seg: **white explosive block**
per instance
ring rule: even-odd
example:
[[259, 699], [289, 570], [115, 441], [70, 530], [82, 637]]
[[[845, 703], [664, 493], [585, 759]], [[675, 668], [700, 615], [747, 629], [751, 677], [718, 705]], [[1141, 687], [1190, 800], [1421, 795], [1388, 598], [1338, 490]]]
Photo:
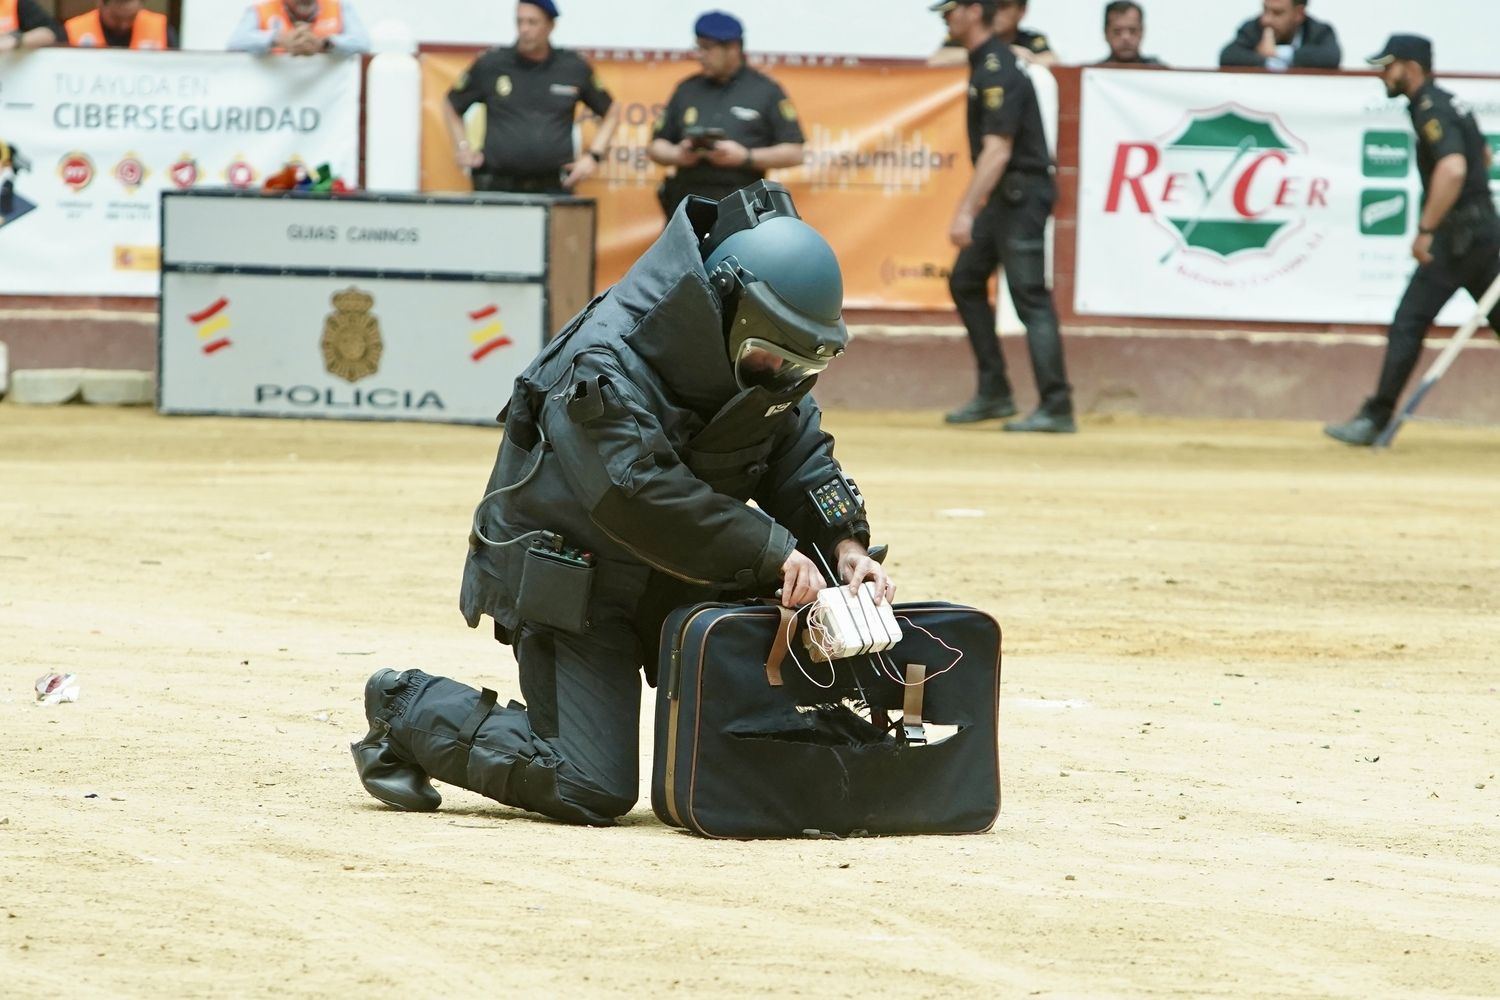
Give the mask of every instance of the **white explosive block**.
[[828, 588], [819, 592], [809, 615], [809, 620], [820, 622], [823, 645], [814, 642], [811, 628], [806, 635], [806, 641], [812, 659], [821, 662], [844, 657], [878, 652], [893, 647], [902, 637], [889, 601], [876, 603], [873, 583], [865, 582], [860, 587], [857, 595], [850, 593], [846, 587]]

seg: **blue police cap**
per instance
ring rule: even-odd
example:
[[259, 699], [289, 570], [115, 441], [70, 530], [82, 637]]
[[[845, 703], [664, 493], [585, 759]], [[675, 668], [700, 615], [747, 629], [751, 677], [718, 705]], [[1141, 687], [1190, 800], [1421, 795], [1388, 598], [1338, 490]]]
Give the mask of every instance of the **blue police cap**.
[[699, 17], [694, 26], [695, 36], [725, 43], [743, 40], [743, 27], [740, 21], [725, 11], [710, 11]]
[[521, 0], [521, 2], [529, 4], [536, 7], [551, 18], [555, 19], [559, 16], [559, 12], [555, 4], [550, 0]]

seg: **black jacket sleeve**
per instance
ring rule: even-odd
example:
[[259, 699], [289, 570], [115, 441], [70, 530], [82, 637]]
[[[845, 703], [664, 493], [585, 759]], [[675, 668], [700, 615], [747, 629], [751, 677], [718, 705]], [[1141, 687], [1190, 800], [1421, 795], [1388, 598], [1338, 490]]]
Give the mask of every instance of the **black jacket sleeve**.
[[599, 529], [646, 565], [689, 582], [721, 589], [747, 589], [774, 584], [797, 539], [766, 513], [711, 488], [681, 462], [645, 398], [607, 354], [589, 352], [576, 358], [568, 390], [548, 398], [542, 417], [554, 451], [571, 490]]
[[1234, 39], [1221, 51], [1219, 63], [1220, 67], [1265, 67], [1265, 59], [1256, 50], [1261, 37], [1261, 29], [1258, 19], [1252, 19], [1241, 25]]
[[754, 498], [758, 505], [804, 540], [815, 542], [832, 563], [834, 546], [846, 538], [856, 538], [865, 546], [869, 545], [870, 529], [863, 513], [848, 525], [831, 530], [815, 513], [809, 493], [842, 472], [833, 454], [834, 438], [820, 427], [820, 408], [809, 395], [797, 404], [794, 429], [779, 441], [768, 460], [768, 467]]
[[1303, 42], [1294, 52], [1293, 66], [1297, 68], [1324, 69], [1338, 69], [1341, 63], [1342, 53], [1335, 31], [1330, 24], [1309, 19], [1305, 23], [1305, 30]]

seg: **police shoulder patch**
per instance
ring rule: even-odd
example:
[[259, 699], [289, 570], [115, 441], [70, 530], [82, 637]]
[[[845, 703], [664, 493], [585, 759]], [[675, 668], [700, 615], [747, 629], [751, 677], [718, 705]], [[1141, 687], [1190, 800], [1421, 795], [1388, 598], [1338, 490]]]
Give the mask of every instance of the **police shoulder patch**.
[[697, 123], [699, 116], [698, 109], [694, 106], [690, 106], [684, 111], [683, 118], [683, 124], [688, 127], [692, 127]]
[[987, 71], [994, 72], [999, 71], [1001, 65], [1000, 60], [998, 55], [992, 52], [987, 55], [985, 59], [984, 66]]
[[782, 99], [779, 103], [778, 107], [783, 118], [787, 121], [795, 121], [799, 118], [797, 111], [790, 99]]
[[983, 96], [984, 106], [990, 110], [997, 110], [1002, 107], [1004, 100], [1004, 87], [988, 87], [983, 90]]
[[470, 75], [467, 70], [462, 72], [453, 85], [453, 89], [457, 91], [462, 91], [468, 87], [470, 80]]
[[511, 78], [507, 75], [502, 74], [497, 78], [496, 85], [496, 92], [502, 99], [507, 97], [513, 92], [513, 84]]
[[1423, 126], [1423, 132], [1429, 143], [1436, 144], [1441, 142], [1444, 134], [1442, 124], [1438, 119], [1434, 118], [1427, 121]]
[[1048, 50], [1049, 46], [1046, 37], [1040, 34], [1036, 34], [1031, 43], [1031, 47], [1034, 51], [1039, 52]]

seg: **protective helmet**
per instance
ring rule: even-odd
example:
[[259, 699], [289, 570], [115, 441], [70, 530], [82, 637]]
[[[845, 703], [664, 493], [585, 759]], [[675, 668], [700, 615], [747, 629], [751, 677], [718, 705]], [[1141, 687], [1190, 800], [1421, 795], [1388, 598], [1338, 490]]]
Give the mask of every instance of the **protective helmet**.
[[[705, 263], [711, 282], [724, 304], [726, 347], [740, 388], [758, 384], [785, 390], [824, 370], [847, 347], [848, 333], [842, 318], [843, 285], [839, 263], [826, 240], [797, 216], [784, 187], [763, 181], [722, 202]], [[745, 227], [720, 235], [738, 225]]]

